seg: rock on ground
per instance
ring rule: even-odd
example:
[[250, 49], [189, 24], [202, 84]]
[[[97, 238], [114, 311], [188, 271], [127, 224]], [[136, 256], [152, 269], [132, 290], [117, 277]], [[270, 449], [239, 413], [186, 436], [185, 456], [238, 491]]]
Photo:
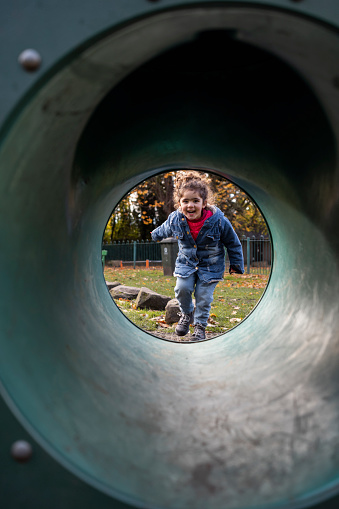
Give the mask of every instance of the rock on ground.
[[165, 321], [167, 324], [171, 324], [175, 323], [179, 321], [179, 315], [180, 311], [179, 304], [178, 300], [175, 298], [176, 299], [171, 299], [167, 304], [165, 310], [166, 311], [165, 316]]
[[110, 282], [106, 281], [106, 285], [109, 291], [114, 288], [118, 286], [121, 286], [121, 283], [116, 281], [112, 282]]
[[167, 303], [172, 299], [164, 295], [159, 294], [145, 287], [142, 287], [139, 292], [136, 300], [135, 305], [137, 309], [142, 309], [146, 308], [154, 310], [164, 310]]
[[[178, 300], [175, 298], [176, 299], [171, 299], [166, 306], [165, 311], [166, 311], [165, 316], [165, 320], [167, 324], [172, 324], [178, 322], [180, 317], [179, 318], [180, 309]], [[195, 312], [195, 299], [193, 299], [194, 309]], [[193, 323], [193, 319], [192, 321], [189, 323]]]
[[119, 285], [110, 290], [110, 292], [109, 292], [114, 299], [118, 298], [122, 298], [127, 300], [131, 300], [135, 299], [138, 295], [140, 288], [127, 286], [123, 285]]

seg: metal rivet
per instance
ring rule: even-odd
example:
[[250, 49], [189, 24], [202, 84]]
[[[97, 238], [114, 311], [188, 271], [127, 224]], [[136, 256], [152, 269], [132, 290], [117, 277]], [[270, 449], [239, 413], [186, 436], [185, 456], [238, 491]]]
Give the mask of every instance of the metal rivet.
[[19, 440], [15, 442], [14, 442], [11, 447], [11, 454], [14, 459], [19, 462], [25, 462], [29, 460], [31, 458], [33, 451], [32, 447], [30, 443], [24, 440]]
[[32, 49], [26, 49], [19, 55], [18, 60], [20, 64], [26, 71], [31, 72], [35, 71], [40, 67], [41, 63], [42, 60], [40, 55], [36, 50]]

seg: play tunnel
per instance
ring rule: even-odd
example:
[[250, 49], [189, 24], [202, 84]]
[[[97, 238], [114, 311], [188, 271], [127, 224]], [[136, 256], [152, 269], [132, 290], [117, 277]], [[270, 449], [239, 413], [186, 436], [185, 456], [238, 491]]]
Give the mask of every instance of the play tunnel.
[[[67, 493], [62, 507], [81, 508], [214, 509], [333, 508], [338, 506], [339, 456], [339, 235], [339, 188], [337, 155], [339, 128], [339, 9], [336, 1], [195, 1], [159, 0], [40, 2], [18, 0], [2, 5], [1, 33], [0, 258], [0, 370], [3, 399], [21, 424], [51, 458], [93, 490], [91, 499], [77, 499]], [[100, 241], [110, 213], [124, 195], [143, 180], [164, 171], [192, 168], [214, 172], [238, 185], [258, 204], [267, 222], [273, 246], [273, 264], [268, 288], [252, 313], [236, 328], [210, 341], [188, 344], [160, 340], [135, 327], [116, 307], [107, 290], [102, 273]], [[38, 489], [32, 506], [40, 507]], [[24, 507], [14, 501], [3, 507]]]

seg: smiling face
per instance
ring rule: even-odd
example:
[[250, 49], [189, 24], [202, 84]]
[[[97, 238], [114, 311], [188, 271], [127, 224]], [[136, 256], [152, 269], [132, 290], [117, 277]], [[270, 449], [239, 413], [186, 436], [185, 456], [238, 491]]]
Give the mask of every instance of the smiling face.
[[207, 201], [202, 199], [200, 195], [197, 191], [189, 190], [185, 190], [180, 200], [180, 205], [183, 213], [189, 221], [201, 219], [203, 209], [207, 206]]

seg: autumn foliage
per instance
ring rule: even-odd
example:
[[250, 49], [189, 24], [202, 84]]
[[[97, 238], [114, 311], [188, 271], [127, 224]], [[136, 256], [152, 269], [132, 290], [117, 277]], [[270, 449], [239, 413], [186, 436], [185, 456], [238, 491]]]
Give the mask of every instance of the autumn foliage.
[[[107, 243], [120, 240], [150, 240], [150, 233], [154, 228], [162, 223], [174, 209], [173, 200], [173, 193], [175, 172], [166, 172], [145, 180], [122, 199], [111, 215], [105, 229], [103, 241]], [[268, 235], [265, 221], [259, 209], [239, 187], [222, 177], [209, 173], [208, 175], [211, 187], [215, 195], [215, 203], [224, 213], [231, 222], [238, 235]]]

